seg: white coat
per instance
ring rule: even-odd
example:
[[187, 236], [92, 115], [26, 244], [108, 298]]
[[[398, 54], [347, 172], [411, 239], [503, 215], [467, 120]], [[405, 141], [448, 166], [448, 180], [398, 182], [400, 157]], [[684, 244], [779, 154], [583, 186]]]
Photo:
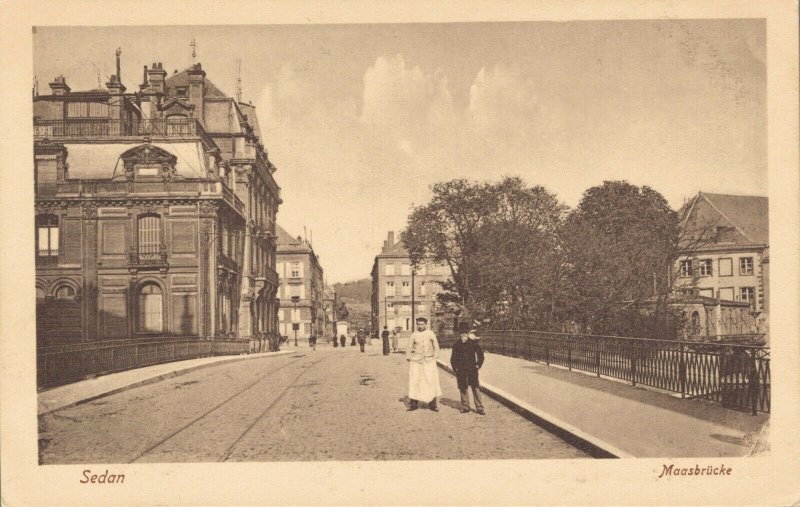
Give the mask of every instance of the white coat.
[[406, 354], [409, 364], [409, 386], [408, 395], [410, 399], [427, 403], [442, 395], [439, 379], [436, 359], [438, 358], [439, 346], [436, 336], [430, 329], [421, 332], [417, 331], [411, 334], [408, 343]]

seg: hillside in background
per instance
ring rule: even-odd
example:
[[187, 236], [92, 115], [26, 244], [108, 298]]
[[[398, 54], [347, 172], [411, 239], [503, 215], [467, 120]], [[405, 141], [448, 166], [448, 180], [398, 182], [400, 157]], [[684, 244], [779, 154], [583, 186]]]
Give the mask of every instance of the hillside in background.
[[346, 304], [350, 313], [348, 321], [353, 325], [365, 328], [369, 326], [371, 318], [371, 279], [367, 278], [350, 282], [333, 284], [333, 288], [336, 292], [340, 300]]
[[333, 287], [339, 297], [346, 301], [351, 302], [369, 303], [371, 296], [371, 279], [369, 278], [359, 280], [350, 282], [333, 284]]

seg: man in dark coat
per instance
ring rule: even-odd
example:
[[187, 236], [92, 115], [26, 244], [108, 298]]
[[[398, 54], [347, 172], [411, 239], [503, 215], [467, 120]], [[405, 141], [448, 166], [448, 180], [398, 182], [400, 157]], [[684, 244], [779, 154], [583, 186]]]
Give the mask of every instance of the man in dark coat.
[[381, 334], [383, 349], [383, 355], [387, 356], [390, 352], [389, 347], [389, 334], [388, 327], [386, 326], [385, 325]]
[[477, 339], [470, 339], [468, 333], [464, 332], [460, 336], [460, 340], [453, 344], [451, 356], [451, 366], [455, 374], [462, 404], [461, 413], [470, 413], [470, 408], [467, 387], [471, 387], [477, 413], [481, 415], [486, 415], [481, 400], [478, 371], [484, 362], [484, 354]]
[[357, 333], [357, 338], [360, 348], [361, 353], [365, 352], [366, 337], [365, 333], [361, 330], [360, 329]]
[[343, 349], [346, 345], [346, 338], [344, 334], [343, 333], [340, 337], [340, 345]]

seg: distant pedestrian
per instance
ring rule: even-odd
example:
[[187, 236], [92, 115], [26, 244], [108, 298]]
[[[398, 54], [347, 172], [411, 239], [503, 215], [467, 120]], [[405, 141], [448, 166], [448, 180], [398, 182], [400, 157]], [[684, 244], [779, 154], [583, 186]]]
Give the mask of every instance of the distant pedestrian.
[[390, 352], [389, 347], [389, 332], [387, 326], [384, 326], [383, 330], [381, 334], [383, 349], [383, 355], [387, 356]]
[[469, 395], [466, 388], [471, 387], [477, 414], [486, 415], [481, 400], [479, 378], [478, 372], [484, 361], [484, 354], [477, 339], [471, 339], [469, 332], [462, 332], [459, 340], [453, 344], [450, 363], [456, 377], [461, 399], [461, 413], [470, 413]]
[[358, 336], [358, 341], [360, 348], [361, 353], [365, 352], [366, 336], [363, 332], [359, 332], [357, 336]]
[[337, 348], [338, 346], [338, 339], [336, 335], [334, 333], [333, 340], [333, 344], [334, 348]]
[[410, 363], [409, 368], [409, 394], [410, 406], [409, 411], [417, 410], [419, 402], [427, 403], [430, 410], [439, 412], [436, 398], [442, 395], [439, 379], [436, 360], [438, 356], [439, 348], [438, 341], [435, 334], [431, 330], [427, 330], [427, 318], [421, 317], [416, 319], [417, 331], [411, 334], [407, 348], [407, 359]]
[[399, 347], [399, 336], [396, 329], [392, 329], [392, 352], [396, 352]]
[[309, 346], [312, 350], [316, 350], [316, 344], [317, 338], [315, 334], [313, 334], [309, 336]]
[[350, 346], [354, 346], [356, 345], [357, 337], [355, 332], [353, 332], [351, 336], [351, 341]]
[[346, 338], [344, 334], [343, 333], [340, 337], [340, 345], [343, 349], [346, 345]]

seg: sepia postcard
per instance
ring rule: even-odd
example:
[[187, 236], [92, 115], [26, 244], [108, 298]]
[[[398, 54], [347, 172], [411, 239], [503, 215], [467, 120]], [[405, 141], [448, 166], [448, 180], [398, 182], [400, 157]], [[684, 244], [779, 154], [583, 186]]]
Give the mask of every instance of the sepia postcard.
[[186, 2], [6, 2], [0, 35], [4, 91], [2, 254], [2, 504], [12, 505], [798, 505], [800, 378], [798, 371], [798, 251], [800, 224], [797, 4], [785, 1], [459, 2]]

